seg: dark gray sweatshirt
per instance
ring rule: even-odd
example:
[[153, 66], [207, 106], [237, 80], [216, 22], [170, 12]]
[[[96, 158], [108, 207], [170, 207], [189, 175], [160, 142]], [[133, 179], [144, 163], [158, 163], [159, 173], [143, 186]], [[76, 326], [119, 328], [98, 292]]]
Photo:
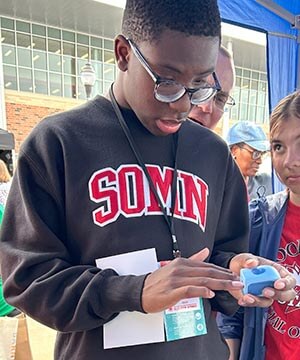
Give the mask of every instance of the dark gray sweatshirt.
[[[177, 360], [214, 359], [227, 359], [228, 351], [218, 331], [211, 309], [228, 312], [227, 308], [235, 307], [235, 301], [226, 293], [212, 301], [204, 300], [207, 335], [165, 343], [134, 346], [108, 350], [103, 350], [103, 325], [123, 311], [142, 311], [141, 294], [145, 276], [119, 276], [112, 269], [102, 270], [95, 267], [95, 259], [155, 247], [159, 261], [172, 259], [172, 243], [168, 227], [138, 163], [119, 124], [109, 101], [100, 96], [85, 105], [43, 120], [32, 132], [22, 147], [7, 206], [1, 233], [1, 263], [5, 294], [8, 301], [38, 321], [58, 330], [55, 359], [64, 360], [167, 359]], [[248, 219], [245, 184], [224, 142], [212, 132], [187, 120], [179, 130], [177, 156], [178, 188], [174, 220], [175, 228], [182, 256], [188, 257], [207, 246], [210, 250], [209, 261], [226, 268], [233, 254], [247, 250]], [[132, 111], [122, 109], [124, 116], [151, 176], [167, 206], [170, 206], [168, 194], [174, 169], [174, 136], [156, 137], [146, 130]]]

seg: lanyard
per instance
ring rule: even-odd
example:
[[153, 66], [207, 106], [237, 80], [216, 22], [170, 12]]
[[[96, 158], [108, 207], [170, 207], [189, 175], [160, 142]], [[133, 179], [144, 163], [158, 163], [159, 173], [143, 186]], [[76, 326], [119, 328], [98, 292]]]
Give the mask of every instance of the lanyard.
[[178, 133], [175, 134], [175, 158], [174, 171], [171, 189], [171, 216], [169, 217], [167, 213], [167, 210], [163, 204], [161, 199], [153, 182], [147, 168], [134, 140], [127, 125], [121, 112], [118, 104], [116, 100], [112, 89], [113, 85], [111, 85], [109, 92], [111, 102], [120, 124], [133, 152], [147, 179], [150, 187], [163, 213], [164, 218], [168, 226], [172, 239], [173, 257], [176, 258], [181, 256], [175, 232], [174, 221], [174, 213], [176, 196], [177, 188], [177, 157]]

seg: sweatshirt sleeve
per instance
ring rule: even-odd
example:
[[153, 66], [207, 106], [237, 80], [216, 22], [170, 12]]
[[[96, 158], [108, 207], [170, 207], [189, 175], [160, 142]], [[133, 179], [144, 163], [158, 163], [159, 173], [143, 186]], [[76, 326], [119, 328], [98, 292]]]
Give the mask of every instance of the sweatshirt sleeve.
[[[249, 223], [247, 193], [245, 183], [238, 168], [230, 154], [228, 161], [227, 177], [224, 189], [224, 195], [217, 228], [214, 247], [210, 261], [217, 265], [227, 268], [232, 257], [239, 253], [248, 252], [249, 246], [248, 240], [249, 232]], [[213, 310], [219, 311], [229, 315], [234, 314], [238, 307], [237, 302], [228, 292], [223, 291], [219, 291], [211, 301]]]
[[[19, 154], [18, 165], [13, 181], [2, 226], [0, 246], [1, 254], [1, 269], [4, 282], [4, 293], [8, 302], [42, 323], [59, 331], [65, 332], [91, 330], [109, 321], [122, 311], [138, 311], [143, 312], [141, 305], [141, 294], [144, 282], [146, 276], [119, 276], [115, 271], [108, 269], [103, 271], [92, 265], [81, 264], [74, 260], [72, 246], [68, 246], [72, 239], [68, 238], [64, 200], [64, 166], [58, 163], [61, 159], [58, 153], [40, 160], [42, 156], [31, 151], [28, 155], [23, 149]], [[52, 179], [60, 179], [59, 187]], [[59, 146], [53, 146], [54, 150]]]
[[238, 168], [231, 156], [228, 160], [228, 168], [221, 210], [219, 215], [219, 219], [215, 239], [215, 243], [211, 261], [217, 265], [227, 267], [231, 258], [236, 254], [243, 252], [247, 252], [249, 248], [248, 242], [249, 230], [249, 218], [246, 185]]

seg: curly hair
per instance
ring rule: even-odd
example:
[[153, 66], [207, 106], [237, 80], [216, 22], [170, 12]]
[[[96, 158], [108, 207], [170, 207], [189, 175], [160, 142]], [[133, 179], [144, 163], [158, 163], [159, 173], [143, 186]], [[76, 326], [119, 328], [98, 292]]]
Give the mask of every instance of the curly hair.
[[218, 7], [217, 0], [127, 0], [124, 12], [122, 26], [122, 31], [125, 36], [137, 43], [143, 41], [154, 41], [159, 39], [161, 33], [166, 29], [178, 31], [187, 35], [206, 36], [217, 37], [221, 38], [221, 21]]

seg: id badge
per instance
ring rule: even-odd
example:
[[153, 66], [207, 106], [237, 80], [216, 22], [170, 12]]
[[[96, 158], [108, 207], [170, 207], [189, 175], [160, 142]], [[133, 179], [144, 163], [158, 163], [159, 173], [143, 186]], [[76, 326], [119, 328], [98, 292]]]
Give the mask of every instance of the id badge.
[[170, 308], [164, 311], [164, 322], [166, 334], [167, 341], [171, 341], [186, 338], [207, 334], [207, 331], [202, 298], [192, 298], [188, 299], [184, 299], [180, 301], [176, 304]]

